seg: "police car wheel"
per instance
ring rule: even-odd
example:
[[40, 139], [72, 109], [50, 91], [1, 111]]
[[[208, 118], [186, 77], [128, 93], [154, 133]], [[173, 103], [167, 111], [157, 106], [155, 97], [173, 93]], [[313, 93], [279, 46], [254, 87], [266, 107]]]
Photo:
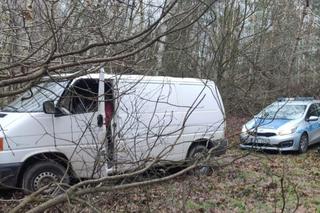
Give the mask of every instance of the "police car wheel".
[[308, 145], [308, 136], [305, 132], [300, 138], [299, 145], [299, 153], [305, 153], [307, 151]]
[[23, 176], [22, 188], [27, 191], [32, 192], [36, 191], [45, 186], [48, 185], [48, 188], [41, 193], [48, 195], [55, 195], [61, 193], [62, 188], [57, 185], [58, 183], [62, 183], [66, 186], [70, 182], [68, 174], [66, 174], [66, 169], [61, 165], [53, 161], [44, 161], [32, 165], [27, 169]]

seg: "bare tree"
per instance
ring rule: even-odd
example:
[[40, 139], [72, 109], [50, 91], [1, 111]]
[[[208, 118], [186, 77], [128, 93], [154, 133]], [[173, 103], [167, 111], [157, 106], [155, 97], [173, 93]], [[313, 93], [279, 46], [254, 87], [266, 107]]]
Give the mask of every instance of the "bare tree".
[[[254, 114], [277, 96], [294, 95], [313, 95], [320, 91], [316, 80], [319, 76], [318, 68], [319, 8], [317, 1], [299, 0], [248, 0], [194, 1], [171, 0], [165, 1], [141, 0], [101, 0], [71, 1], [15, 0], [17, 1], [0, 1], [0, 97], [7, 97], [2, 101], [6, 103], [12, 98], [6, 98], [29, 90], [39, 83], [62, 82], [74, 79], [85, 74], [94, 73], [101, 67], [105, 67], [108, 73], [119, 74], [165, 75], [183, 77], [196, 77], [215, 80], [222, 90], [222, 94], [229, 114], [249, 113]], [[113, 148], [118, 152], [123, 151], [125, 158], [123, 164], [134, 163], [137, 169], [128, 173], [81, 182], [67, 189], [63, 181], [59, 186], [66, 192], [54, 198], [43, 198], [39, 202], [39, 193], [48, 190], [46, 186], [23, 200], [13, 211], [29, 210], [34, 212], [40, 212], [63, 203], [70, 207], [75, 202], [79, 202], [96, 212], [95, 206], [85, 200], [87, 195], [97, 192], [107, 192], [164, 181], [177, 176], [200, 165], [213, 164], [212, 159], [192, 161], [188, 168], [167, 177], [131, 183], [128, 179], [144, 173], [180, 144], [163, 146], [161, 151], [155, 152], [155, 145], [161, 142], [161, 136], [174, 134], [170, 127], [174, 121], [174, 116], [168, 112], [160, 118], [153, 115], [157, 108], [170, 103], [160, 91], [168, 90], [164, 84], [155, 89], [155, 94], [146, 94], [142, 89], [138, 98], [130, 101], [132, 107], [117, 109], [123, 111], [127, 116], [123, 118], [124, 126], [113, 133], [114, 136], [133, 129], [137, 133], [143, 129], [145, 138], [148, 143], [148, 149], [134, 149], [130, 145]], [[101, 177], [101, 165], [113, 159], [103, 158], [104, 147], [109, 145], [107, 140], [101, 144], [97, 143], [93, 150], [86, 150], [92, 161], [84, 166], [92, 168], [90, 177]], [[83, 133], [90, 133], [90, 126], [97, 119], [92, 115], [77, 119], [77, 127]], [[139, 112], [147, 101], [154, 103], [149, 122], [139, 123]], [[80, 95], [83, 99], [79, 106], [92, 98], [86, 89], [69, 88], [69, 96]], [[82, 143], [86, 136], [79, 134], [78, 140], [59, 138], [44, 130], [44, 134], [54, 138], [68, 141], [79, 146], [75, 151], [83, 150]], [[184, 115], [186, 122], [201, 100], [201, 92], [197, 98]], [[141, 142], [133, 135], [133, 145], [137, 148]], [[115, 102], [121, 99], [121, 93], [110, 98]], [[284, 194], [285, 176], [280, 184]], [[181, 123], [178, 130], [184, 131], [185, 123]], [[127, 87], [127, 92], [135, 88], [135, 84]], [[48, 94], [60, 97], [56, 92]], [[32, 210], [29, 209], [29, 205], [36, 207]], [[283, 211], [286, 204], [283, 198]], [[66, 85], [60, 84], [64, 90]]]

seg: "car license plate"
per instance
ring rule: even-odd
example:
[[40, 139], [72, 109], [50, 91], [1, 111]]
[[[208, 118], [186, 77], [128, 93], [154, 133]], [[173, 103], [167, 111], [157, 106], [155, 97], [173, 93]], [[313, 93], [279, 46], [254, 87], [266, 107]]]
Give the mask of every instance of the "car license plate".
[[269, 139], [265, 138], [250, 138], [250, 142], [253, 143], [268, 143], [271, 141]]

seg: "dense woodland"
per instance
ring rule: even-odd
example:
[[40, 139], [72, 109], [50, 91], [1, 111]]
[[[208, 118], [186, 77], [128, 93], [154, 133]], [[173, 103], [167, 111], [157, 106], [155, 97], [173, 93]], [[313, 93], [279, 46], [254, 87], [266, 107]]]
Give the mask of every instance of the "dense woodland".
[[82, 74], [86, 72], [95, 72], [94, 67], [103, 64], [108, 73], [134, 73], [150, 75], [160, 75], [208, 78], [213, 80], [219, 85], [228, 113], [253, 113], [260, 107], [280, 96], [318, 96], [319, 88], [317, 79], [319, 67], [318, 61], [319, 51], [320, 3], [316, 0], [220, 0], [188, 1], [176, 0], [166, 1], [144, 0], [108, 0], [58, 1], [24, 0], [6, 1], [2, 0], [0, 4], [0, 86], [2, 90], [1, 97], [15, 95], [28, 88], [34, 82], [43, 76], [64, 73]]
[[215, 211], [220, 212], [266, 212], [319, 211], [319, 154], [312, 150], [302, 155], [267, 155], [245, 152], [238, 149], [239, 142], [238, 137], [242, 124], [246, 122], [247, 116], [255, 113], [279, 96], [314, 96], [320, 98], [319, 72], [320, 40], [320, 0], [315, 0], [0, 0], [0, 99], [2, 106], [21, 93], [27, 90], [45, 76], [55, 80], [66, 78], [64, 74], [69, 74], [68, 79], [89, 73], [97, 72], [100, 67], [104, 67], [107, 73], [174, 76], [179, 77], [194, 77], [214, 80], [219, 87], [227, 113], [227, 136], [229, 140], [229, 149], [224, 157], [215, 159], [217, 165], [212, 176], [206, 177], [182, 176], [188, 172], [176, 173], [170, 176], [157, 176], [147, 177], [124, 175], [120, 177], [107, 177], [103, 180], [90, 180], [69, 189], [67, 194], [61, 194], [53, 199], [35, 194], [27, 196], [14, 192], [8, 196], [10, 200], [4, 200], [0, 192], [0, 211], [25, 212], [42, 212], [49, 208], [53, 212], [79, 212], [132, 211], [147, 212], [163, 210], [169, 212]]

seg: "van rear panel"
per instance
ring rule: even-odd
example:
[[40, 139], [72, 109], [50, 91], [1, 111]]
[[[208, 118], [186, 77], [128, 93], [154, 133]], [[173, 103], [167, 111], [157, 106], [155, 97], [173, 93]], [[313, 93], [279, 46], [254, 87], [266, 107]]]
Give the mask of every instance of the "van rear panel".
[[189, 147], [192, 142], [202, 138], [214, 140], [224, 139], [224, 110], [220, 95], [215, 85], [212, 81], [203, 82], [199, 80], [194, 80], [189, 82], [179, 81], [174, 81], [171, 79], [162, 79], [162, 81], [149, 81], [142, 78], [136, 81], [119, 80], [118, 89], [120, 97], [117, 115], [118, 129], [120, 134], [118, 146], [119, 154], [119, 161], [128, 162], [139, 162], [146, 158], [158, 158], [164, 160], [170, 160], [177, 161], [184, 160]]

